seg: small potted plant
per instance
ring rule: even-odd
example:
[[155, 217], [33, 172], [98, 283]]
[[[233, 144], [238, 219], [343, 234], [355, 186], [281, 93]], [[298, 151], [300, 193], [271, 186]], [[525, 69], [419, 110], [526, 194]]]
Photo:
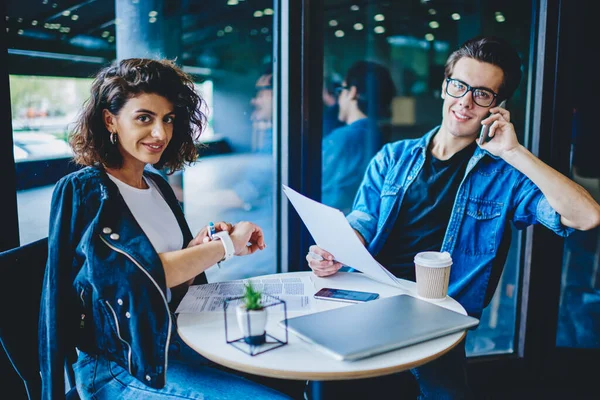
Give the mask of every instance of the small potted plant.
[[244, 287], [244, 293], [241, 304], [236, 307], [236, 314], [238, 325], [243, 334], [245, 342], [252, 345], [256, 345], [264, 343], [266, 338], [265, 332], [265, 328], [267, 320], [267, 311], [262, 302], [262, 293], [254, 288], [250, 282], [247, 282]]

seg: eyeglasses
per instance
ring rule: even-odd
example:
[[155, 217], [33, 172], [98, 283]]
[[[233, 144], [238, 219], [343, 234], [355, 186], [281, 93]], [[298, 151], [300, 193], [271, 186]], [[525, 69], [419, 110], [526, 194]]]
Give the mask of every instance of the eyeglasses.
[[466, 95], [467, 92], [471, 91], [473, 100], [476, 104], [482, 107], [490, 107], [498, 95], [489, 89], [472, 87], [464, 82], [457, 79], [450, 78], [446, 78], [446, 93], [450, 96], [456, 98], [460, 98]]
[[350, 88], [346, 85], [339, 85], [339, 86], [335, 88], [335, 94], [339, 96], [343, 90], [347, 90]]

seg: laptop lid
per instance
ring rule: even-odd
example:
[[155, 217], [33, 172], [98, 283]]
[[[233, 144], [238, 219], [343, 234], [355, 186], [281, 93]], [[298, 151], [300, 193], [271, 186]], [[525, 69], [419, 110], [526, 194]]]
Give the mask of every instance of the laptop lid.
[[408, 295], [399, 295], [287, 319], [288, 330], [304, 340], [315, 345], [321, 350], [339, 360], [352, 361], [394, 350], [477, 326], [479, 320]]

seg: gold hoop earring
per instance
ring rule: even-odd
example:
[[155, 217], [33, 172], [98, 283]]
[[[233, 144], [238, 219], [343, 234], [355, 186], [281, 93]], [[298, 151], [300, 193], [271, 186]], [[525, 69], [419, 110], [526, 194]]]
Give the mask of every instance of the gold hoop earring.
[[117, 141], [117, 134], [116, 132], [112, 132], [110, 135], [110, 142], [114, 145], [116, 145]]

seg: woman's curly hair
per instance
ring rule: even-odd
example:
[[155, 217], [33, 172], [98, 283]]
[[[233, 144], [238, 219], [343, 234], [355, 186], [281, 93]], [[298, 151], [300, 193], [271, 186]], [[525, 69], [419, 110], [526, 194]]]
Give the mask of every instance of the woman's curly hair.
[[91, 96], [84, 104], [68, 140], [74, 152], [74, 159], [78, 164], [88, 166], [101, 164], [107, 167], [118, 168], [122, 166], [123, 159], [117, 147], [110, 142], [110, 133], [104, 124], [103, 111], [105, 109], [117, 116], [128, 100], [141, 94], [156, 94], [164, 97], [174, 105], [175, 118], [172, 137], [159, 162], [153, 166], [158, 169], [166, 169], [168, 173], [172, 173], [195, 161], [198, 156], [196, 143], [206, 123], [206, 116], [203, 112], [205, 104], [201, 97], [196, 93], [193, 80], [170, 60], [157, 60], [138, 58], [120, 60], [99, 71], [96, 75], [91, 87]]

